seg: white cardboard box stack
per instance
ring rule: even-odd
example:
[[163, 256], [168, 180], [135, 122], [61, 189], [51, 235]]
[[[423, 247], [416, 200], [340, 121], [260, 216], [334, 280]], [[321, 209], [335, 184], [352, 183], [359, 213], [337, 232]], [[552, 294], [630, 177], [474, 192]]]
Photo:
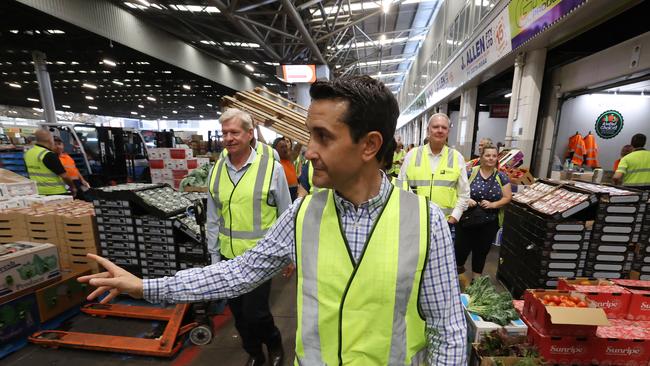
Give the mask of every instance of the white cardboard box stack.
[[185, 176], [198, 167], [198, 160], [193, 157], [193, 153], [191, 149], [170, 148], [153, 148], [148, 150], [152, 183], [165, 183], [177, 189], [179, 188], [180, 182]]

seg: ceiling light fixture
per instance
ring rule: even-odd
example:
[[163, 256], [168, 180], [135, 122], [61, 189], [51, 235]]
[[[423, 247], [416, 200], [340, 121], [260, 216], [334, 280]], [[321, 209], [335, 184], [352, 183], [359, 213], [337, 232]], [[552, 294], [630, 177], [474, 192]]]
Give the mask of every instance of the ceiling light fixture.
[[93, 100], [95, 99], [91, 96], [85, 96], [85, 99], [89, 100]]
[[183, 89], [190, 90], [191, 88], [189, 85], [185, 84], [183, 84], [182, 87]]
[[70, 105], [62, 105], [62, 108], [67, 108], [67, 109], [71, 108]]
[[102, 60], [104, 64], [109, 66], [114, 67], [116, 66], [116, 62], [113, 61], [109, 59], [104, 59]]
[[27, 98], [28, 101], [36, 102], [40, 102], [39, 99], [33, 98]]
[[82, 86], [83, 87], [91, 89], [97, 89], [97, 86], [92, 84], [87, 83], [83, 83]]
[[115, 81], [111, 81], [113, 82], [111, 83], [121, 86], [125, 84], [119, 81], [114, 80]]
[[510, 92], [506, 94], [505, 93], [504, 98], [510, 98], [512, 95], [512, 93]]
[[208, 103], [207, 105], [208, 107], [212, 107], [213, 105]]
[[95, 110], [99, 109], [95, 106], [88, 106], [89, 109]]
[[173, 114], [177, 114], [178, 112], [175, 110], [172, 111]]
[[255, 70], [254, 67], [249, 64], [247, 64], [246, 63], [245, 68], [248, 70], [252, 72]]
[[151, 6], [151, 5], [148, 1], [144, 0], [138, 0], [140, 3], [147, 7]]
[[137, 115], [138, 113], [134, 111], [129, 112], [133, 115]]
[[147, 96], [146, 99], [150, 101], [154, 101], [155, 103], [156, 99], [156, 98], [149, 96]]
[[21, 88], [23, 87], [19, 84], [10, 82], [7, 84], [11, 87], [16, 88]]
[[136, 106], [139, 106], [137, 107], [143, 109], [144, 107], [145, 106], [140, 104]]
[[191, 105], [188, 105], [188, 108], [191, 109], [195, 109], [195, 107]]

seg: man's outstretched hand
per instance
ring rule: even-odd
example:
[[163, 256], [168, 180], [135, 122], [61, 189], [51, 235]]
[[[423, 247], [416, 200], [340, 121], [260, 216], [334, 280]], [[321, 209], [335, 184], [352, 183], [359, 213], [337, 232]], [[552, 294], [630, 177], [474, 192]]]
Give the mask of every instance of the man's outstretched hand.
[[107, 303], [121, 293], [126, 293], [135, 298], [143, 298], [143, 280], [128, 272], [105, 258], [99, 256], [88, 252], [87, 257], [94, 260], [108, 271], [86, 276], [79, 277], [78, 282], [87, 283], [97, 288], [86, 298], [91, 301], [103, 293], [108, 292], [107, 296], [100, 301], [103, 304]]

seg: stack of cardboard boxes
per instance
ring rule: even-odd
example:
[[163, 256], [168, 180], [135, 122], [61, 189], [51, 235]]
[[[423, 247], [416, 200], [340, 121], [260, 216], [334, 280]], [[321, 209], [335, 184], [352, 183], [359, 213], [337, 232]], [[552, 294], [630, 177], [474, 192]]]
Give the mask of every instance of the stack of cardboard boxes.
[[198, 160], [194, 157], [192, 149], [162, 148], [154, 148], [148, 150], [152, 183], [164, 183], [178, 189], [181, 181], [188, 174], [199, 166]]

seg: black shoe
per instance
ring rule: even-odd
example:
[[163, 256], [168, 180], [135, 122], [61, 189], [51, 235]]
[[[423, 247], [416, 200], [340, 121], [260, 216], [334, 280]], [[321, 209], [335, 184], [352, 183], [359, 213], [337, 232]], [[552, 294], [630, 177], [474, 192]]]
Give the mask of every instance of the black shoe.
[[281, 342], [278, 346], [274, 347], [268, 347], [269, 365], [272, 366], [279, 366], [283, 365], [284, 353]]
[[248, 366], [262, 366], [264, 365], [266, 360], [265, 361], [264, 357], [256, 357], [250, 356], [248, 360], [245, 365]]

